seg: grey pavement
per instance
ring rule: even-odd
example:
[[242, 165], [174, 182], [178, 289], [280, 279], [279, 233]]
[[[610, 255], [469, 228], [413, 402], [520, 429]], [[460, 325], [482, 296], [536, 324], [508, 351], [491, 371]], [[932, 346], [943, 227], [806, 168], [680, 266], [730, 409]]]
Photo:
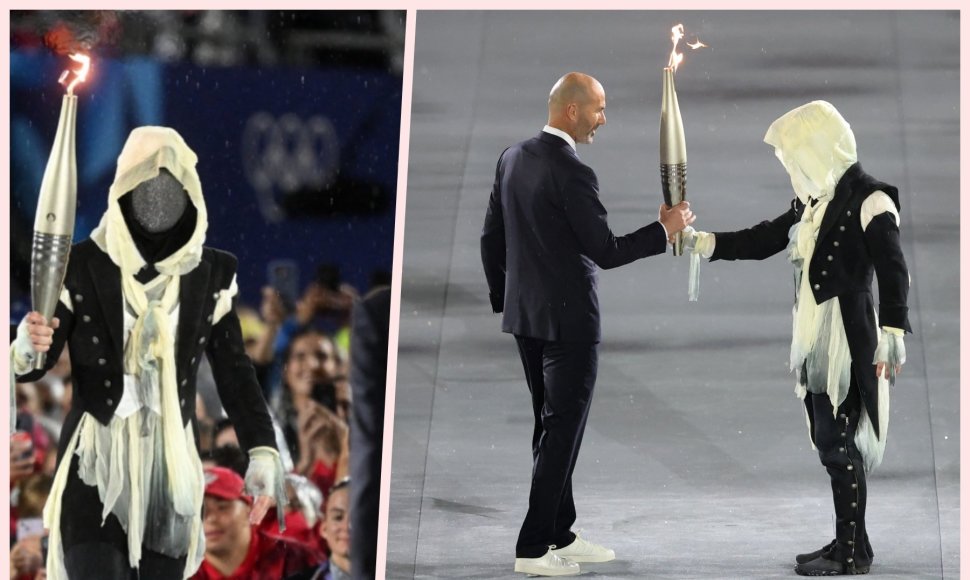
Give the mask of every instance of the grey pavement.
[[[908, 363], [894, 391], [886, 460], [870, 478], [868, 526], [875, 553], [872, 575], [882, 578], [955, 578], [959, 577], [959, 23], [956, 12], [420, 12], [417, 21], [402, 303], [389, 522], [387, 578], [513, 578], [514, 543], [527, 503], [531, 466], [531, 407], [513, 338], [500, 332], [500, 316], [491, 314], [479, 255], [479, 237], [497, 158], [506, 146], [536, 134], [545, 122], [545, 98], [554, 80], [571, 69], [594, 74], [607, 88], [607, 124], [579, 154], [597, 173], [613, 232], [624, 234], [656, 219], [660, 196], [657, 145], [661, 72], [670, 50], [669, 28], [678, 21], [712, 47], [687, 54], [676, 81], [687, 134], [689, 194], [701, 230], [733, 230], [782, 214], [792, 196], [787, 176], [761, 137], [773, 119], [808, 100], [829, 99], [853, 126], [865, 170], [901, 189], [903, 243], [912, 278]], [[828, 480], [811, 446], [787, 366], [792, 288], [791, 266], [781, 254], [763, 262], [701, 264], [701, 302], [686, 302], [687, 260], [666, 254], [600, 274], [600, 299], [604, 314], [599, 379], [574, 483], [579, 525], [587, 537], [617, 550], [616, 562], [584, 566], [584, 576], [600, 578], [792, 578], [793, 554], [826, 544], [834, 530]]]

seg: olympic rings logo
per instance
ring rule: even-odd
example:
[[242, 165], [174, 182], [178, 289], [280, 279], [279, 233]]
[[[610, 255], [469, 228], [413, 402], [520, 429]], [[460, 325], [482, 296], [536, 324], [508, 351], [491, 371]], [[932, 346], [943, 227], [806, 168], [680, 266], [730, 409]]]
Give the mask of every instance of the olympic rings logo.
[[248, 181], [257, 193], [260, 209], [269, 222], [279, 222], [285, 217], [276, 196], [285, 196], [296, 191], [309, 189], [324, 190], [335, 181], [340, 165], [340, 146], [336, 131], [328, 118], [318, 115], [303, 119], [296, 114], [288, 113], [277, 118], [266, 112], [257, 112], [246, 121], [241, 140], [241, 150], [244, 170]]

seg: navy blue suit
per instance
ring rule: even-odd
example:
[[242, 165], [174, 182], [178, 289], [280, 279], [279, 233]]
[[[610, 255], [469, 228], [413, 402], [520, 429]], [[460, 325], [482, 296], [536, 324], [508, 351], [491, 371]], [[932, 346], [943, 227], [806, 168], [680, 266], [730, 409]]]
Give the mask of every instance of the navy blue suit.
[[534, 470], [528, 511], [517, 542], [516, 556], [528, 558], [543, 556], [549, 545], [566, 546], [575, 539], [570, 529], [576, 517], [571, 488], [571, 477], [584, 431], [596, 376], [600, 321], [597, 291], [597, 267], [606, 269], [625, 265], [638, 259], [666, 252], [666, 234], [658, 221], [624, 236], [614, 236], [607, 222], [607, 212], [600, 201], [597, 177], [564, 139], [544, 132], [505, 150], [499, 160], [481, 239], [481, 252], [493, 311], [503, 313], [502, 330], [516, 337], [533, 403], [535, 422], [533, 438]]

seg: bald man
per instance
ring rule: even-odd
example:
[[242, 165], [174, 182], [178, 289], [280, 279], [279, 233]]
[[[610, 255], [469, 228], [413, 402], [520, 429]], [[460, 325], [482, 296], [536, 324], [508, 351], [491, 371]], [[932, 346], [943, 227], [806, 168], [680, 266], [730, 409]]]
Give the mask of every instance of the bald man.
[[597, 268], [610, 269], [666, 251], [667, 238], [695, 220], [686, 202], [672, 208], [661, 205], [658, 220], [624, 236], [615, 236], [609, 228], [595, 173], [577, 156], [576, 143], [591, 144], [598, 129], [605, 124], [606, 93], [597, 79], [574, 71], [557, 80], [550, 93], [548, 123], [537, 136], [507, 148], [500, 156], [481, 239], [482, 258], [494, 312], [503, 314], [502, 330], [515, 336], [531, 396], [535, 420], [532, 445], [534, 463], [528, 510], [517, 541], [514, 571], [543, 576], [579, 575], [579, 563], [611, 561], [615, 556], [613, 550], [588, 542], [570, 530], [576, 518], [571, 481], [590, 406], [597, 372], [597, 350], [600, 339], [600, 322], [597, 292]]

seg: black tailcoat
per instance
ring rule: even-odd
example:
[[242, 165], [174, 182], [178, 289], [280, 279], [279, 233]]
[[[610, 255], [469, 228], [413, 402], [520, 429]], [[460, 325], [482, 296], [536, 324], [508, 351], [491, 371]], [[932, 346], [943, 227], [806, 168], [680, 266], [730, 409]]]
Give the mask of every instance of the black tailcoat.
[[[192, 420], [195, 431], [196, 376], [203, 353], [209, 357], [221, 401], [236, 430], [243, 450], [259, 446], [277, 448], [271, 420], [250, 360], [245, 352], [238, 318], [232, 310], [213, 325], [213, 311], [220, 291], [229, 288], [236, 271], [237, 260], [232, 254], [204, 247], [201, 263], [180, 279], [179, 314], [176, 343], [177, 386], [183, 425]], [[61, 320], [47, 358], [47, 369], [53, 367], [66, 343], [70, 350], [74, 385], [72, 407], [65, 420], [59, 444], [59, 460], [85, 411], [107, 426], [122, 398], [124, 387], [124, 353], [123, 298], [120, 270], [90, 238], [72, 247], [64, 285], [73, 302], [73, 312], [60, 301], [54, 315]], [[20, 382], [36, 380], [43, 376], [45, 369], [18, 376]]]
[[[873, 273], [878, 278], [879, 298], [879, 325], [900, 328], [911, 333], [907, 304], [909, 276], [900, 245], [898, 225], [890, 214], [884, 213], [874, 217], [866, 230], [862, 230], [860, 218], [862, 204], [871, 193], [881, 190], [890, 196], [898, 210], [900, 206], [897, 188], [876, 180], [863, 171], [857, 162], [848, 169], [837, 184], [834, 197], [829, 203], [820, 227], [815, 250], [807, 272], [817, 304], [838, 296], [852, 360], [852, 371], [876, 435], [881, 437], [878, 419], [878, 385], [872, 361], [878, 341], [877, 325], [872, 290]], [[795, 198], [790, 209], [779, 217], [738, 232], [715, 232], [715, 248], [711, 260], [765, 259], [787, 248], [789, 230], [801, 217], [805, 205]]]

